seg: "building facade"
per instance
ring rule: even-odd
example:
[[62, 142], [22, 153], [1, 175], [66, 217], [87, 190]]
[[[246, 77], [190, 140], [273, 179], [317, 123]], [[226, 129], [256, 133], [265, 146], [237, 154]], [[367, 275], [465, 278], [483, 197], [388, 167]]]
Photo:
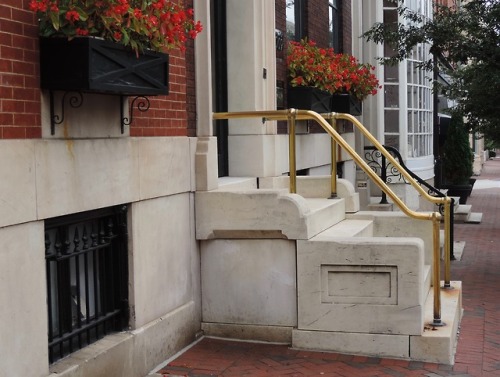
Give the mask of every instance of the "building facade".
[[[204, 30], [186, 52], [170, 52], [170, 95], [150, 98], [150, 108], [145, 113], [132, 108], [125, 113], [134, 119], [122, 127], [121, 96], [85, 94], [81, 104], [73, 107], [64, 93], [40, 90], [38, 23], [26, 0], [0, 4], [0, 241], [3, 246], [0, 255], [0, 370], [7, 376], [141, 376], [197, 338], [204, 322], [202, 281], [203, 252], [199, 239], [195, 203], [196, 194], [216, 190], [223, 182], [242, 177], [265, 179], [289, 175], [287, 125], [277, 121], [247, 120], [213, 121], [212, 112], [286, 109], [287, 85], [285, 59], [287, 40], [306, 37], [374, 65], [384, 88], [365, 102], [361, 120], [380, 141], [398, 147], [409, 165], [425, 179], [432, 179], [432, 99], [427, 78], [414, 65], [429, 54], [424, 45], [416, 48], [413, 57], [397, 68], [388, 69], [376, 64], [376, 58], [388, 52], [382, 47], [365, 43], [359, 36], [374, 22], [395, 18], [393, 2], [377, 0], [251, 0], [194, 1], [195, 15], [204, 25]], [[305, 121], [297, 138], [297, 169], [307, 175], [325, 175], [331, 172], [330, 137]], [[353, 160], [344, 153], [338, 155], [343, 177], [354, 184], [358, 178]], [[365, 144], [348, 125], [340, 125], [342, 135], [361, 154]], [[430, 13], [430, 1], [412, 1], [420, 11]], [[50, 129], [54, 122], [52, 106], [60, 122]], [[292, 315], [286, 325], [291, 328], [296, 322]], [[112, 301], [116, 306], [103, 310]]]

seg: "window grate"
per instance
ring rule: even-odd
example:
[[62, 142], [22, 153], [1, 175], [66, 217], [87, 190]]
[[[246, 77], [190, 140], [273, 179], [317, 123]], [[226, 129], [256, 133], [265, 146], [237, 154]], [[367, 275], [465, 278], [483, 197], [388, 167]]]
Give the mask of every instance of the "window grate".
[[113, 207], [45, 220], [45, 250], [47, 283], [49, 362], [52, 363], [94, 342], [110, 333], [126, 329], [128, 324], [128, 291], [127, 206]]

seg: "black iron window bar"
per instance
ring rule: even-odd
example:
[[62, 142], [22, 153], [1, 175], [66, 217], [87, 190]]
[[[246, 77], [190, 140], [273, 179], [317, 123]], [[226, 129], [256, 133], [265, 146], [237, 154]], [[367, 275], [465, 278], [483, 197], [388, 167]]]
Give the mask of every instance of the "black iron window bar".
[[47, 282], [48, 324], [48, 351], [50, 364], [94, 342], [110, 333], [126, 329], [128, 325], [128, 275], [126, 205], [93, 211], [46, 220], [45, 227], [45, 251]]
[[[373, 146], [364, 146], [365, 154], [365, 159], [370, 168], [382, 179], [384, 183], [392, 183], [393, 179], [397, 181], [409, 184], [396, 167], [391, 164], [393, 163], [388, 163], [386, 157], [378, 150]], [[397, 149], [391, 146], [383, 146], [395, 159], [397, 159], [402, 168], [419, 184], [427, 189], [428, 194], [439, 197], [446, 197], [446, 195], [411, 171], [404, 163], [401, 155]], [[451, 198], [450, 215], [450, 259], [455, 261], [454, 250], [454, 206], [455, 202], [453, 198]], [[388, 204], [386, 193], [382, 192], [380, 204]], [[444, 206], [439, 203], [438, 208], [440, 214], [444, 216]]]
[[[66, 102], [72, 108], [80, 108], [83, 104], [83, 93], [79, 91], [65, 91], [61, 98], [60, 109], [60, 114], [56, 114], [55, 105], [55, 100], [54, 91], [50, 90], [49, 92], [50, 96], [50, 111], [51, 135], [55, 135], [55, 126], [63, 123], [65, 118], [65, 110]], [[130, 96], [119, 95], [120, 99], [120, 124], [121, 134], [124, 134], [125, 126], [129, 126], [132, 122], [135, 108], [141, 112], [145, 112], [149, 110], [150, 106], [149, 98], [145, 96], [136, 96], [129, 102], [129, 116], [127, 117], [125, 113], [125, 101]]]

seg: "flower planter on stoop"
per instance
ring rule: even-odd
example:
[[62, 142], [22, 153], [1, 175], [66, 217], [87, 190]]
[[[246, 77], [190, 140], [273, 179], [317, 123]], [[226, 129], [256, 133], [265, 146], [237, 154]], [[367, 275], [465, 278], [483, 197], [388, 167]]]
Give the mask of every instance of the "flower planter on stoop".
[[333, 94], [331, 98], [331, 111], [341, 113], [345, 113], [350, 114], [354, 116], [358, 116], [362, 114], [362, 102], [355, 97], [349, 94]]
[[41, 89], [69, 91], [75, 91], [132, 96], [142, 96], [168, 94], [168, 54], [150, 51], [145, 51], [137, 57], [135, 52], [122, 45], [96, 38], [88, 37], [78, 37], [69, 41], [65, 38], [41, 38], [40, 39], [40, 65]]
[[319, 113], [326, 113], [331, 112], [330, 108], [331, 102], [331, 94], [313, 87], [297, 86], [297, 87], [288, 87], [288, 107], [304, 110], [310, 110]]

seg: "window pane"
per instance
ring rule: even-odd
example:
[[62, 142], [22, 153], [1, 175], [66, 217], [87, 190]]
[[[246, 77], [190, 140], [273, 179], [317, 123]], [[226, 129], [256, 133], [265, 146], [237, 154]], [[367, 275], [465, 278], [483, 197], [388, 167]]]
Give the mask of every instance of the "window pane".
[[296, 30], [295, 8], [295, 0], [287, 0], [286, 5], [286, 27], [287, 35], [289, 40], [295, 40], [296, 34]]
[[388, 146], [391, 146], [399, 150], [399, 135], [385, 135], [385, 142], [384, 144]]
[[340, 21], [338, 5], [336, 0], [330, 0], [329, 5], [329, 47], [331, 47], [337, 52], [341, 52], [340, 41]]
[[399, 80], [399, 71], [398, 66], [394, 66], [386, 65], [384, 67], [384, 80], [387, 82], [398, 82]]
[[399, 110], [386, 110], [384, 111], [385, 117], [385, 128], [386, 132], [396, 133], [399, 132]]
[[386, 85], [384, 86], [385, 100], [385, 107], [394, 108], [400, 107], [399, 106], [399, 87], [395, 85]]

